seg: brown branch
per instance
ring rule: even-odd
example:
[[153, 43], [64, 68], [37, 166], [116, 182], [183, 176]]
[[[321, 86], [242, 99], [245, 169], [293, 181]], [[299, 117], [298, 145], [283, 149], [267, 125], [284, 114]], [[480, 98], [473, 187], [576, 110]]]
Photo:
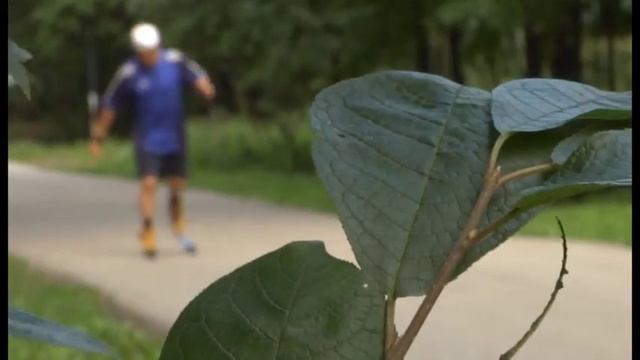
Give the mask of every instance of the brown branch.
[[426, 295], [405, 332], [392, 347], [388, 353], [387, 359], [392, 360], [399, 360], [403, 359], [429, 314], [442, 291], [451, 278], [455, 270], [471, 245], [477, 231], [475, 229], [486, 209], [494, 193], [498, 186], [498, 181], [500, 178], [500, 167], [493, 169], [489, 168], [490, 175], [486, 179], [485, 184], [476, 202], [467, 222], [440, 270], [434, 282], [428, 290]]
[[559, 275], [549, 300], [541, 313], [531, 325], [529, 329], [517, 343], [505, 353], [500, 356], [499, 360], [510, 360], [526, 342], [537, 329], [551, 307], [555, 300], [559, 290], [563, 288], [563, 282], [562, 282], [564, 275], [568, 274], [568, 270], [566, 269], [567, 253], [567, 242], [565, 232], [561, 222], [556, 216], [556, 220], [560, 228], [563, 242], [563, 256], [562, 263]]
[[491, 234], [496, 230], [506, 223], [509, 220], [513, 217], [508, 214], [504, 216], [488, 225], [487, 227], [483, 229], [478, 231], [473, 238], [472, 241], [474, 244], [481, 241], [487, 236]]
[[487, 167], [484, 184], [466, 223], [439, 271], [435, 280], [427, 291], [426, 295], [411, 321], [404, 334], [394, 342], [385, 341], [385, 345], [391, 345], [387, 352], [386, 360], [403, 360], [414, 340], [444, 288], [448, 283], [469, 248], [481, 238], [490, 233], [479, 233], [476, 228], [487, 208], [493, 195], [498, 188], [509, 181], [536, 173], [547, 171], [553, 168], [554, 164], [544, 164], [516, 171], [505, 176], [501, 176], [501, 170], [497, 163], [500, 150], [511, 134], [506, 133], [500, 135], [494, 144]]
[[552, 170], [556, 167], [556, 164], [550, 163], [546, 163], [544, 164], [536, 165], [515, 171], [511, 173], [507, 174], [500, 178], [498, 185], [499, 187], [511, 181], [524, 177], [538, 173], [546, 172]]
[[488, 170], [485, 175], [485, 179], [486, 181], [491, 174], [491, 171], [496, 168], [497, 163], [499, 154], [502, 147], [506, 141], [512, 134], [510, 133], [504, 133], [499, 135], [494, 144], [491, 152], [487, 168]]
[[395, 325], [395, 305], [396, 301], [395, 297], [389, 295], [386, 301], [385, 312], [385, 352], [389, 350], [393, 346], [396, 341], [397, 337], [397, 333]]
[[[512, 172], [501, 177], [498, 182], [498, 187], [503, 186], [507, 183], [514, 180], [538, 173], [543, 173], [555, 169], [556, 165], [551, 163], [546, 163], [533, 166]], [[516, 212], [511, 212], [489, 224], [483, 229], [478, 231], [471, 241], [474, 243], [478, 242], [489, 235], [502, 226], [508, 221], [512, 219], [517, 215], [523, 211], [520, 210]]]
[[484, 229], [478, 231], [472, 240], [474, 244], [481, 241], [487, 236], [491, 234], [504, 225], [509, 221], [513, 219], [524, 212], [522, 209], [517, 209], [510, 212], [486, 226]]

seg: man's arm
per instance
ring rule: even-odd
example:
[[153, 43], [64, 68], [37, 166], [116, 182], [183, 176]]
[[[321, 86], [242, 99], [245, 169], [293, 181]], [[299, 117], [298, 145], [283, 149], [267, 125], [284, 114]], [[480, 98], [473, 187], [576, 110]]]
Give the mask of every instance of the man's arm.
[[194, 86], [195, 90], [203, 97], [207, 100], [212, 100], [216, 95], [216, 90], [207, 73], [199, 64], [180, 53], [174, 50], [176, 52], [176, 56], [180, 58], [185, 78], [186, 81]]
[[208, 76], [201, 76], [195, 81], [194, 85], [195, 89], [199, 92], [201, 96], [210, 101], [214, 98], [216, 94], [215, 87], [210, 80]]
[[91, 139], [95, 140], [100, 142], [104, 140], [108, 134], [115, 119], [116, 115], [115, 109], [105, 108], [100, 111], [98, 115], [92, 122], [91, 135]]
[[91, 126], [89, 147], [89, 151], [91, 155], [96, 157], [101, 155], [102, 151], [102, 144], [108, 133], [115, 119], [116, 113], [113, 109], [102, 109], [96, 119], [91, 122]]
[[115, 120], [117, 111], [122, 105], [127, 94], [126, 82], [127, 78], [131, 75], [133, 70], [129, 64], [124, 64], [118, 71], [107, 88], [102, 100], [99, 112], [96, 118], [91, 120], [90, 138], [90, 151], [95, 157], [101, 154], [101, 144], [107, 136]]

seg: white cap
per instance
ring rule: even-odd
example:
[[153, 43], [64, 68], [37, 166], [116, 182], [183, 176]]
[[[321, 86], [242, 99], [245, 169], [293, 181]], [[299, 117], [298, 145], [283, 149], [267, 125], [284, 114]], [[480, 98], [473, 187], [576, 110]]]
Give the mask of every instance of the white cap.
[[156, 26], [152, 24], [148, 23], [140, 23], [133, 27], [130, 33], [131, 43], [133, 47], [136, 51], [148, 50], [157, 48], [160, 44], [160, 34]]

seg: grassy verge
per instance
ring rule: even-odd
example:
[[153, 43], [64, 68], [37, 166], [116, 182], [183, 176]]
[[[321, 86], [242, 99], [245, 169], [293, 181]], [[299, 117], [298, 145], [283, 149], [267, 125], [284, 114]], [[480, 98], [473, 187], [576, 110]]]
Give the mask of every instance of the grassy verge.
[[[334, 211], [333, 206], [318, 178], [313, 174], [308, 151], [310, 136], [305, 128], [293, 127], [289, 140], [284, 137], [278, 125], [252, 125], [245, 121], [230, 122], [192, 122], [189, 126], [190, 163], [191, 185], [200, 188], [260, 199], [286, 205], [325, 211]], [[631, 199], [629, 191], [615, 191], [557, 204], [545, 211], [521, 230], [522, 234], [555, 237], [559, 234], [554, 216], [558, 216], [563, 222], [570, 238], [593, 239], [627, 245], [631, 244]], [[104, 156], [100, 160], [91, 159], [86, 150], [86, 143], [47, 145], [24, 141], [11, 141], [9, 147], [9, 158], [55, 169], [130, 177], [134, 177], [134, 167], [130, 142], [120, 140], [111, 140], [106, 143]]]
[[[154, 360], [158, 358], [161, 345], [160, 341], [133, 329], [130, 325], [115, 319], [109, 314], [99, 293], [87, 287], [69, 284], [53, 280], [34, 270], [25, 262], [14, 257], [9, 257], [8, 277], [9, 281], [9, 304], [40, 316], [83, 331], [103, 341], [111, 346], [125, 359]], [[8, 358], [14, 360], [93, 360], [108, 359], [107, 357], [54, 346], [48, 344], [9, 337]]]
[[[333, 211], [333, 206], [320, 181], [314, 174], [276, 172], [257, 167], [223, 169], [199, 168], [189, 167], [189, 182], [191, 187], [210, 190], [269, 201], [284, 205], [323, 211]], [[134, 163], [129, 143], [111, 140], [106, 143], [103, 156], [97, 160], [90, 157], [86, 152], [86, 142], [66, 145], [41, 145], [29, 142], [13, 142], [9, 147], [9, 158], [47, 168], [75, 172], [131, 178], [135, 177]]]
[[631, 191], [624, 190], [603, 194], [590, 196], [580, 200], [564, 202], [556, 204], [541, 213], [533, 220], [521, 229], [521, 234], [541, 236], [558, 237], [560, 233], [555, 220], [556, 216], [561, 220], [566, 231], [569, 240], [573, 237], [588, 240], [598, 240], [627, 246], [631, 246]]

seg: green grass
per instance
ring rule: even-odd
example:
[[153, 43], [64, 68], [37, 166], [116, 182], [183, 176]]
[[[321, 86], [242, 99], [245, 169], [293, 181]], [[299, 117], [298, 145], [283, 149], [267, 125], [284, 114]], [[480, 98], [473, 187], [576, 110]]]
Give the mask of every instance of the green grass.
[[[202, 189], [211, 190], [274, 202], [279, 204], [325, 211], [333, 211], [333, 206], [320, 181], [314, 174], [275, 172], [252, 166], [253, 167], [227, 169], [189, 168], [189, 178], [190, 186]], [[110, 175], [134, 179], [135, 175], [133, 158], [129, 142], [113, 141], [106, 142], [103, 156], [97, 160], [90, 157], [86, 150], [86, 142], [66, 145], [41, 145], [29, 142], [13, 142], [9, 147], [9, 158], [53, 169], [101, 175]]]
[[[9, 289], [9, 305], [29, 312], [39, 316], [82, 331], [103, 341], [115, 349], [123, 359], [141, 360], [158, 358], [162, 342], [134, 329], [130, 325], [111, 316], [106, 307], [103, 299], [98, 292], [87, 287], [56, 281], [31, 268], [25, 261], [10, 256], [8, 269]], [[92, 354], [19, 338], [9, 337], [8, 358], [14, 360], [107, 360], [105, 356]]]
[[556, 204], [541, 213], [533, 220], [521, 229], [521, 234], [525, 234], [542, 236], [559, 237], [560, 233], [555, 219], [556, 215], [562, 222], [569, 240], [575, 238], [586, 240], [599, 240], [627, 246], [631, 246], [631, 192], [626, 189], [598, 195], [589, 196], [578, 201], [568, 201]]
[[[190, 122], [188, 133], [189, 139], [190, 184], [195, 187], [264, 200], [286, 205], [332, 212], [334, 208], [320, 181], [311, 170], [312, 166], [308, 152], [310, 137], [309, 130], [299, 125], [291, 126], [293, 142], [284, 141], [278, 125], [255, 125], [243, 120], [234, 122], [220, 121], [212, 123], [202, 122]], [[563, 222], [569, 238], [592, 239], [627, 245], [631, 244], [631, 200], [629, 190], [601, 194], [557, 204], [542, 213], [521, 230], [521, 234], [558, 237], [559, 231], [554, 217], [558, 216]], [[131, 146], [128, 141], [111, 140], [106, 143], [104, 156], [100, 160], [91, 159], [86, 150], [86, 142], [52, 145], [17, 140], [9, 143], [9, 158], [55, 169], [134, 178], [134, 166]]]
[[306, 208], [324, 211], [333, 211], [333, 206], [319, 179], [312, 175], [274, 173], [259, 169], [238, 170], [240, 171], [219, 172], [208, 170], [194, 175], [191, 181], [192, 186], [253, 198], [261, 199], [279, 204], [302, 208]]

